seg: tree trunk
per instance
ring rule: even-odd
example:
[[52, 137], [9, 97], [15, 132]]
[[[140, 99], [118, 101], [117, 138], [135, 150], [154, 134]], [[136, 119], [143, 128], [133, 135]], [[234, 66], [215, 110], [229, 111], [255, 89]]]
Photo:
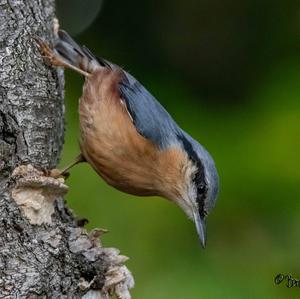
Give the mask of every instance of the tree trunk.
[[68, 189], [63, 180], [49, 177], [41, 169], [53, 169], [57, 164], [62, 150], [64, 129], [63, 112], [63, 90], [64, 82], [63, 71], [52, 68], [45, 65], [32, 37], [37, 35], [51, 44], [54, 38], [54, 0], [0, 0], [0, 298], [106, 298], [111, 294], [116, 294], [120, 298], [130, 298], [129, 288], [133, 287], [133, 280], [130, 273], [123, 264], [127, 257], [119, 255], [118, 250], [102, 248], [98, 237], [102, 231], [96, 229], [89, 234], [77, 224], [72, 214], [66, 207], [62, 197]]

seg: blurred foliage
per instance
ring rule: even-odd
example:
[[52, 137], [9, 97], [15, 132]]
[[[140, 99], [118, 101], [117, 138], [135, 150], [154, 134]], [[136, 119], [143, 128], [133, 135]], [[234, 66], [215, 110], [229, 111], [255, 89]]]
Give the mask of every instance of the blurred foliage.
[[[134, 298], [150, 299], [185, 298], [299, 298], [299, 288], [288, 289], [283, 285], [274, 285], [273, 279], [279, 273], [290, 274], [300, 279], [299, 253], [300, 249], [299, 233], [300, 197], [299, 139], [300, 117], [300, 57], [299, 53], [300, 29], [300, 5], [295, 1], [210, 0], [199, 1], [191, 0], [135, 1], [104, 1], [101, 12], [88, 29], [75, 39], [85, 44], [94, 52], [120, 65], [133, 74], [155, 95], [183, 128], [196, 138], [210, 151], [216, 162], [220, 177], [221, 188], [216, 208], [208, 218], [208, 247], [201, 251], [194, 226], [176, 206], [159, 198], [136, 198], [113, 189], [105, 184], [88, 165], [83, 164], [72, 169], [68, 182], [70, 189], [67, 200], [78, 216], [89, 218], [89, 228], [102, 227], [109, 229], [109, 233], [102, 238], [105, 246], [115, 246], [131, 258], [127, 264], [135, 276], [136, 286], [132, 293]], [[82, 78], [68, 71], [66, 75], [66, 139], [61, 166], [69, 163], [78, 153], [78, 99], [81, 93]], [[65, 4], [69, 9], [63, 10], [70, 21], [74, 12], [73, 2], [59, 0], [58, 5], [59, 12]], [[74, 18], [73, 22], [66, 24], [61, 16], [61, 26], [68, 30], [80, 26], [81, 18]]]

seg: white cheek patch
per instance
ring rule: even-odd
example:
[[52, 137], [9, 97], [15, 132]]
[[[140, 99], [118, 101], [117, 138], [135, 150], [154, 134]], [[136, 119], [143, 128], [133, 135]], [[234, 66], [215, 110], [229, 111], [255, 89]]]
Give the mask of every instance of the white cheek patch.
[[194, 220], [194, 210], [198, 210], [198, 205], [196, 201], [197, 195], [197, 190], [194, 183], [193, 182], [193, 177], [197, 170], [197, 167], [191, 162], [193, 161], [188, 160], [188, 162], [182, 170], [183, 177], [185, 184], [184, 192], [183, 193], [181, 198], [177, 200], [176, 201], [177, 205], [181, 207], [184, 211], [187, 216], [191, 219]]

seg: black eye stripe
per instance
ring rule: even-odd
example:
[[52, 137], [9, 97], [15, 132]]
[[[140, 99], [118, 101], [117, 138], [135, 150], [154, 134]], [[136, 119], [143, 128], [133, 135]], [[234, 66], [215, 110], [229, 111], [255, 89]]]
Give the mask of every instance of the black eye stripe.
[[181, 141], [183, 146], [189, 157], [197, 169], [197, 171], [194, 175], [193, 179], [193, 183], [195, 184], [197, 195], [196, 202], [197, 200], [199, 215], [200, 213], [201, 219], [205, 217], [207, 213], [206, 213], [204, 205], [205, 205], [205, 199], [207, 191], [207, 185], [205, 181], [205, 176], [203, 164], [194, 150], [190, 142], [182, 135], [177, 135], [178, 139]]
[[202, 219], [203, 218], [206, 216], [205, 206], [204, 208], [206, 194], [207, 192], [207, 186], [205, 182], [205, 178], [204, 171], [202, 164], [199, 164], [198, 161], [193, 161], [196, 165], [197, 169], [198, 169], [194, 176], [193, 181], [196, 187], [197, 191], [197, 197], [196, 199], [198, 206], [199, 213]]

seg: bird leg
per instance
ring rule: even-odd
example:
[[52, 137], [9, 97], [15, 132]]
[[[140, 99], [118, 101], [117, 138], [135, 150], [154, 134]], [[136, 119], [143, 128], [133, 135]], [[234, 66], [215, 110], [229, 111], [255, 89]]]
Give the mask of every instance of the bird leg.
[[36, 42], [38, 46], [39, 50], [42, 55], [43, 58], [48, 65], [53, 66], [68, 68], [69, 68], [77, 72], [78, 72], [86, 77], [90, 77], [90, 73], [84, 71], [63, 60], [59, 54], [58, 54], [53, 50], [40, 38], [36, 36], [32, 38], [36, 41]]
[[57, 169], [53, 169], [51, 170], [49, 175], [54, 178], [57, 178], [63, 176], [68, 176], [68, 170], [79, 163], [84, 162], [86, 161], [84, 157], [80, 153], [74, 160], [74, 161], [62, 169], [61, 170]]

